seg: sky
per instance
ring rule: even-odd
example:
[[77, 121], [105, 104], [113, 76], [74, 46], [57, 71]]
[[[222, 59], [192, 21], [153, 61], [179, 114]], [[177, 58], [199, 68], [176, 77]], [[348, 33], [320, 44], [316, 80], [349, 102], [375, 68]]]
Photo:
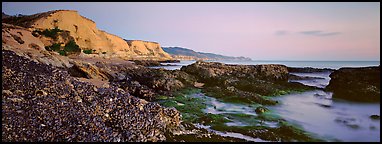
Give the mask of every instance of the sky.
[[229, 2], [217, 3], [211, 3], [139, 2], [126, 2], [122, 3], [116, 2], [35, 2], [2, 2], [2, 11], [9, 15], [22, 14], [26, 15], [53, 10], [64, 9], [77, 10], [79, 14], [95, 21], [98, 28], [126, 39], [135, 39], [158, 42], [163, 47], [169, 47], [178, 46], [202, 52], [209, 52], [231, 56], [242, 56], [249, 57], [255, 60], [276, 60], [347, 61], [357, 61], [380, 60], [380, 2], [358, 3], [282, 3], [278, 2], [266, 3], [246, 3], [242, 2], [238, 3]]

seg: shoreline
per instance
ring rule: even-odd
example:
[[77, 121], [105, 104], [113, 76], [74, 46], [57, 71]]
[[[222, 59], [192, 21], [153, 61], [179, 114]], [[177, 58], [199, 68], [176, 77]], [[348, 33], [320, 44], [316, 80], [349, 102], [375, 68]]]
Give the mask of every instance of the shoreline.
[[[131, 95], [136, 98], [151, 103], [161, 99], [166, 100], [175, 99], [180, 102], [164, 104], [167, 108], [176, 107], [175, 111], [179, 114], [176, 119], [170, 118], [175, 124], [175, 130], [184, 133], [196, 128], [191, 127], [185, 128], [179, 125], [185, 125], [184, 121], [194, 123], [200, 120], [211, 123], [222, 121], [227, 121], [227, 119], [215, 114], [204, 116], [200, 113], [195, 113], [198, 116], [188, 119], [184, 119], [185, 113], [180, 106], [192, 104], [199, 105], [203, 109], [203, 103], [193, 103], [181, 96], [191, 92], [178, 92], [188, 88], [199, 88], [204, 94], [217, 99], [222, 102], [247, 104], [253, 105], [260, 115], [265, 115], [264, 120], [277, 121], [284, 123], [281, 119], [274, 118], [274, 116], [268, 116], [269, 111], [266, 107], [274, 105], [278, 105], [278, 101], [272, 100], [273, 96], [281, 95], [317, 89], [319, 88], [311, 87], [298, 83], [288, 82], [290, 75], [287, 66], [274, 64], [258, 65], [237, 65], [198, 61], [190, 65], [183, 66], [180, 70], [153, 69], [131, 63], [125, 63], [99, 62], [88, 63], [76, 58], [76, 62], [72, 63], [76, 67], [70, 72], [68, 68], [60, 68], [60, 71], [67, 71], [68, 75], [76, 81], [81, 81], [96, 87], [94, 90], [114, 88], [124, 94]], [[274, 135], [271, 138], [261, 137], [261, 139], [269, 141], [321, 141], [306, 134], [301, 130], [286, 123], [274, 128], [260, 128], [269, 131], [266, 133]], [[240, 133], [248, 136], [252, 132], [262, 135], [266, 134], [261, 131], [250, 131], [244, 130], [240, 127], [227, 127], [218, 123], [213, 128], [219, 130]], [[7, 84], [3, 83], [3, 95], [6, 97], [15, 96], [16, 90], [22, 88], [17, 86], [14, 88], [9, 89]], [[52, 91], [33, 92], [32, 97], [38, 97], [37, 95], [52, 95], [56, 89]], [[223, 141], [239, 141], [234, 139], [221, 136], [215, 134], [216, 139]], [[214, 135], [211, 132], [200, 130], [196, 135], [202, 136], [207, 134]], [[292, 132], [287, 135], [278, 132], [282, 130], [286, 130]], [[72, 98], [78, 101], [89, 101], [84, 98]], [[40, 62], [41, 66], [48, 68], [53, 67]], [[3, 56], [9, 55], [9, 51], [3, 50]], [[322, 71], [322, 69], [308, 69], [308, 71]], [[309, 79], [309, 77], [304, 77], [294, 76], [300, 79]], [[24, 56], [12, 57], [16, 60]], [[241, 115], [232, 115], [238, 119]], [[162, 138], [157, 140], [162, 142], [166, 138]], [[200, 112], [200, 109], [195, 109], [194, 112]], [[70, 88], [68, 92], [77, 90]], [[163, 131], [164, 135], [168, 135], [167, 132]], [[3, 69], [10, 69], [7, 67], [3, 66]], [[82, 84], [75, 86], [80, 88]], [[30, 117], [24, 117], [24, 119], [30, 119]], [[102, 81], [95, 80], [102, 78]], [[23, 59], [31, 59], [23, 57]], [[14, 76], [22, 79], [22, 77]], [[193, 109], [185, 109], [188, 111]], [[5, 77], [6, 81], [9, 78]]]

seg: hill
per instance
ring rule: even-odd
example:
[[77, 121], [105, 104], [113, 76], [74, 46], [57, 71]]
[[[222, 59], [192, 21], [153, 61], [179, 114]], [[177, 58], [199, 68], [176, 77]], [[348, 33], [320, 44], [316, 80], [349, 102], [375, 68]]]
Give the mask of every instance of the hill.
[[236, 61], [251, 61], [251, 59], [246, 57], [238, 57], [226, 56], [212, 53], [196, 52], [190, 49], [179, 47], [162, 47], [164, 51], [168, 53], [174, 57], [175, 59], [182, 60], [217, 60]]

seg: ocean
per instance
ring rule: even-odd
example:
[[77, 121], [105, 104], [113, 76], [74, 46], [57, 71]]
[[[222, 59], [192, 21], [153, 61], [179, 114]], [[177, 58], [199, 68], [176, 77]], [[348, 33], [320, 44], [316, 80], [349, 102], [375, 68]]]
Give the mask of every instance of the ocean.
[[[306, 67], [321, 68], [325, 68], [338, 69], [342, 67], [361, 67], [374, 66], [378, 66], [380, 65], [380, 61], [209, 61], [212, 62], [219, 62], [227, 64], [234, 64], [247, 65], [268, 64], [280, 64], [285, 65], [289, 67]], [[154, 68], [162, 68], [170, 70], [180, 69], [183, 66], [185, 66], [193, 63], [197, 61], [182, 61], [179, 63], [161, 63], [169, 66], [163, 66], [151, 67]]]
[[[374, 120], [369, 117], [372, 115], [380, 115], [380, 103], [366, 103], [354, 102], [332, 98], [332, 92], [328, 92], [321, 90], [311, 90], [306, 92], [294, 93], [271, 98], [280, 102], [278, 105], [267, 107], [273, 112], [292, 124], [296, 125], [314, 137], [331, 142], [339, 141], [346, 142], [354, 141], [359, 142], [380, 142], [380, 120]], [[254, 65], [261, 64], [282, 64], [291, 67], [305, 67], [338, 69], [342, 67], [359, 67], [376, 66], [380, 65], [380, 61], [247, 61], [243, 62], [221, 61], [217, 61], [228, 64]], [[220, 114], [228, 116], [230, 113], [252, 115], [257, 115], [253, 108], [247, 106], [242, 104], [230, 103], [223, 102], [202, 93], [197, 95], [206, 98], [207, 109], [204, 109], [205, 113]], [[291, 81], [298, 82], [306, 85], [324, 88], [329, 84], [330, 78], [330, 72], [318, 72], [314, 73], [292, 73], [301, 76], [319, 77], [322, 79], [304, 80], [289, 80]], [[182, 61], [179, 63], [164, 63], [172, 66], [162, 66], [153, 68], [163, 68], [171, 70], [178, 69], [184, 66], [194, 63], [196, 61]], [[252, 126], [251, 120], [246, 120], [231, 118], [232, 121], [224, 124], [228, 126]], [[250, 141], [262, 141], [245, 135], [241, 135], [237, 133], [225, 133], [214, 131], [219, 135], [233, 137], [243, 139]], [[268, 122], [264, 124], [269, 127], [277, 126], [277, 123]], [[211, 129], [209, 125], [205, 125], [206, 129]]]

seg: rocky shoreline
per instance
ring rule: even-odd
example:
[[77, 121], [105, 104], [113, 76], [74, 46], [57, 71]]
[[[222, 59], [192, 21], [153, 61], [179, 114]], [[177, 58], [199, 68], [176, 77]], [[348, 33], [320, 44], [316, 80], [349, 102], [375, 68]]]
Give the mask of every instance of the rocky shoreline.
[[172, 128], [176, 129], [180, 123], [180, 114], [176, 109], [164, 108], [155, 103], [151, 103], [132, 96], [123, 90], [113, 86], [102, 88], [98, 88], [91, 84], [80, 81], [72, 77], [66, 72], [43, 64], [39, 64], [17, 55], [10, 51], [2, 50], [3, 59], [2, 94], [2, 141], [161, 141], [166, 140], [164, 133]]
[[[218, 86], [218, 91], [209, 90], [210, 93], [217, 93], [222, 89], [232, 89], [237, 92], [240, 101], [244, 102], [248, 99], [261, 103], [272, 104], [277, 103], [262, 98], [255, 93], [239, 90], [240, 83], [234, 83], [234, 78], [244, 79], [249, 74], [257, 70], [262, 77], [262, 82], [266, 84], [266, 80], [275, 81], [281, 80], [285, 82], [287, 74], [285, 67], [281, 66], [262, 66], [258, 67], [224, 66], [224, 64], [200, 62], [180, 70], [173, 71], [160, 69], [151, 69], [137, 65], [127, 67], [123, 65], [100, 63], [93, 64], [81, 62], [74, 63], [70, 68], [60, 68], [32, 61], [11, 51], [2, 49], [3, 62], [2, 90], [3, 107], [3, 141], [166, 141], [165, 133], [176, 131], [187, 131], [181, 128], [181, 115], [175, 108], [164, 108], [157, 104], [147, 101], [154, 101], [159, 98], [172, 96], [173, 92], [188, 87], [194, 87], [204, 82], [206, 89]], [[90, 83], [82, 81], [78, 78], [93, 79], [102, 79], [110, 82], [99, 87]], [[199, 64], [206, 68], [220, 66], [216, 71], [204, 73], [204, 70], [194, 70]], [[224, 86], [213, 83], [218, 79], [227, 82]], [[247, 69], [246, 73], [230, 73], [238, 69]], [[271, 94], [273, 89], [260, 94]], [[214, 135], [220, 139], [227, 139], [220, 136]], [[189, 71], [198, 71], [203, 73], [193, 73]], [[224, 74], [226, 79], [220, 79]], [[255, 75], [251, 74], [253, 81]], [[231, 74], [236, 76], [230, 78]], [[221, 75], [216, 78], [216, 74]]]
[[[306, 85], [288, 80], [306, 80], [317, 79], [317, 77], [298, 76], [292, 73], [306, 73], [329, 72], [332, 79], [326, 90], [333, 93], [333, 97], [348, 100], [367, 102], [380, 102], [380, 67], [328, 69], [298, 68], [275, 64], [253, 65], [233, 65], [221, 63], [199, 61], [183, 67], [179, 70], [152, 69], [151, 66], [164, 66], [160, 63], [178, 63], [168, 53], [164, 52], [158, 43], [138, 40], [125, 40], [117, 36], [107, 33], [96, 28], [95, 22], [81, 16], [76, 11], [66, 10], [58, 10], [27, 16], [3, 18], [2, 33], [2, 141], [7, 142], [21, 141], [32, 142], [59, 142], [63, 141], [110, 142], [150, 142], [167, 141], [174, 142], [211, 141], [228, 142], [247, 141], [242, 135], [258, 140], [273, 141], [321, 141], [298, 127], [289, 123], [269, 110], [269, 106], [280, 104], [274, 97], [317, 89], [321, 88]], [[203, 110], [209, 108], [218, 111], [217, 107], [206, 104], [210, 101], [244, 107], [249, 111], [254, 111], [253, 115], [238, 113], [230, 113], [226, 116], [219, 113], [207, 113]], [[247, 122], [251, 125], [225, 125], [234, 119]], [[223, 133], [232, 133], [237, 137], [219, 135], [216, 131]], [[370, 115], [370, 119], [379, 120], [379, 115]], [[214, 132], [197, 125], [208, 125]]]
[[[183, 67], [179, 70], [152, 69], [139, 65], [132, 64], [128, 65], [97, 62], [93, 64], [81, 62], [73, 63], [71, 68], [60, 68], [32, 61], [8, 50], [3, 50], [3, 86], [3, 141], [179, 141], [183, 138], [199, 136], [197, 140], [203, 141], [212, 135], [216, 141], [243, 141], [239, 139], [219, 136], [213, 133], [190, 126], [180, 112], [174, 108], [164, 108], [157, 103], [158, 100], [172, 98], [177, 96], [177, 91], [189, 88], [199, 89], [208, 95], [227, 102], [267, 105], [274, 105], [279, 103], [266, 97], [282, 95], [292, 92], [311, 90], [316, 88], [294, 82], [288, 82], [288, 79], [307, 79], [299, 76], [291, 76], [286, 66], [280, 65], [231, 65], [219, 63], [198, 61], [193, 64]], [[273, 141], [288, 141], [295, 135], [287, 136], [274, 130], [272, 138], [260, 137]], [[80, 81], [80, 79], [101, 79], [108, 82], [101, 86], [96, 86], [92, 83]], [[343, 70], [339, 69], [330, 76], [335, 79], [336, 75]], [[246, 132], [233, 128], [226, 129], [235, 132]], [[254, 136], [267, 135], [258, 130]], [[259, 107], [259, 115], [267, 110]], [[207, 120], [216, 116], [207, 115]], [[303, 139], [307, 140], [312, 139], [305, 135]], [[187, 131], [198, 131], [187, 135]], [[263, 128], [267, 131], [273, 131], [272, 129]], [[181, 133], [173, 136], [174, 132]], [[65, 117], [59, 113], [66, 113]]]

